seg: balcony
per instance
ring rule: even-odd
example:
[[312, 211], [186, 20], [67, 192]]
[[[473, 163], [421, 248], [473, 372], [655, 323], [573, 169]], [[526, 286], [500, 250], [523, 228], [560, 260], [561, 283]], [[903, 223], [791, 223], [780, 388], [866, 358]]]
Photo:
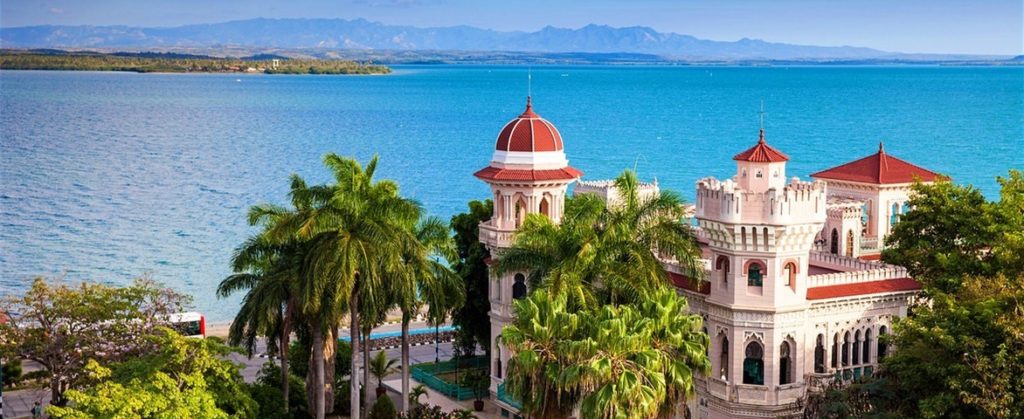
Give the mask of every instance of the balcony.
[[489, 222], [480, 224], [479, 229], [479, 235], [480, 241], [490, 248], [506, 248], [512, 246], [513, 240], [514, 230], [508, 230], [500, 229]]
[[729, 400], [730, 394], [730, 387], [728, 383], [722, 380], [710, 376], [707, 380], [707, 389], [708, 393], [718, 398], [725, 400]]
[[760, 404], [766, 404], [768, 401], [768, 397], [769, 391], [767, 386], [762, 385], [736, 384], [737, 401], [741, 403]]
[[790, 403], [795, 402], [805, 394], [805, 387], [803, 383], [792, 383], [790, 384], [782, 385], [775, 387], [776, 397], [776, 403]]

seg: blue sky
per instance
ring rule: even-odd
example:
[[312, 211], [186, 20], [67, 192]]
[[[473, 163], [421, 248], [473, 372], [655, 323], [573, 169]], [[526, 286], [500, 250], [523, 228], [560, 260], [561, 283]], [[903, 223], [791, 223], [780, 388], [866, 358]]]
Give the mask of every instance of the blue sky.
[[463, 24], [492, 29], [533, 31], [548, 25], [575, 28], [591, 23], [619, 26], [649, 26], [659, 31], [682, 33], [713, 40], [734, 40], [746, 37], [778, 42], [820, 45], [854, 45], [901, 52], [996, 54], [1024, 54], [1024, 0], [721, 0], [529, 0], [507, 1], [471, 0], [284, 0], [3, 0], [0, 4], [0, 27], [48, 24], [73, 24], [149, 26], [172, 26], [194, 23], [209, 23], [257, 17], [280, 18], [364, 18], [389, 24], [404, 24], [418, 26], [447, 26]]

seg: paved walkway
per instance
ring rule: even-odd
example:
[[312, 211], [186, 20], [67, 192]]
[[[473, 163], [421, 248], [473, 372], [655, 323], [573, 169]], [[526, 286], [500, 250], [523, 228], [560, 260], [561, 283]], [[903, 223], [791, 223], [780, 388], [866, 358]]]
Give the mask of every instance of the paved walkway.
[[[422, 404], [439, 406], [443, 411], [447, 412], [463, 409], [473, 410], [473, 400], [458, 401], [450, 398], [427, 387], [427, 394], [419, 399]], [[485, 399], [485, 406], [483, 412], [473, 412], [475, 416], [481, 419], [500, 419], [499, 409], [490, 400]], [[385, 380], [384, 385], [389, 389], [389, 395], [398, 395], [392, 397], [394, 401], [401, 397], [401, 379], [400, 379]], [[410, 379], [410, 389], [421, 383], [414, 379]], [[401, 405], [396, 403], [396, 408]]]

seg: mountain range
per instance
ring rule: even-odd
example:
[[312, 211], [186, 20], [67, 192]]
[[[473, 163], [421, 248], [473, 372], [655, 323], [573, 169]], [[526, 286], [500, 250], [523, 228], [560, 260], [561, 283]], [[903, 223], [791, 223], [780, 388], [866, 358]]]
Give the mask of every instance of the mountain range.
[[817, 46], [777, 43], [745, 38], [737, 41], [713, 41], [680, 34], [658, 32], [651, 28], [639, 26], [619, 28], [592, 24], [576, 29], [548, 27], [532, 32], [512, 31], [508, 32], [465, 26], [423, 28], [379, 23], [361, 19], [272, 19], [258, 18], [209, 24], [199, 24], [170, 27], [92, 26], [33, 26], [0, 28], [0, 45], [4, 48], [89, 48], [106, 49], [129, 48], [138, 49], [243, 48], [375, 51], [392, 54], [396, 51], [503, 51], [533, 53], [618, 53], [649, 54], [669, 60], [847, 60], [956, 58], [951, 55], [910, 55], [850, 46]]

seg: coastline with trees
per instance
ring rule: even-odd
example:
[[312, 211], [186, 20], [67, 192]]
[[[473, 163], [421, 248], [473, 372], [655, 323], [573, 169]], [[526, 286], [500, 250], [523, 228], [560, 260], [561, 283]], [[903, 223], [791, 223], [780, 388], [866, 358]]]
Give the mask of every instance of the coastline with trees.
[[248, 58], [228, 58], [168, 53], [107, 53], [85, 52], [42, 52], [31, 50], [0, 50], [0, 70], [108, 71], [151, 73], [228, 73], [251, 74], [300, 74], [323, 75], [363, 75], [390, 74], [390, 67], [343, 60], [311, 59], [296, 59], [272, 56], [255, 56]]

